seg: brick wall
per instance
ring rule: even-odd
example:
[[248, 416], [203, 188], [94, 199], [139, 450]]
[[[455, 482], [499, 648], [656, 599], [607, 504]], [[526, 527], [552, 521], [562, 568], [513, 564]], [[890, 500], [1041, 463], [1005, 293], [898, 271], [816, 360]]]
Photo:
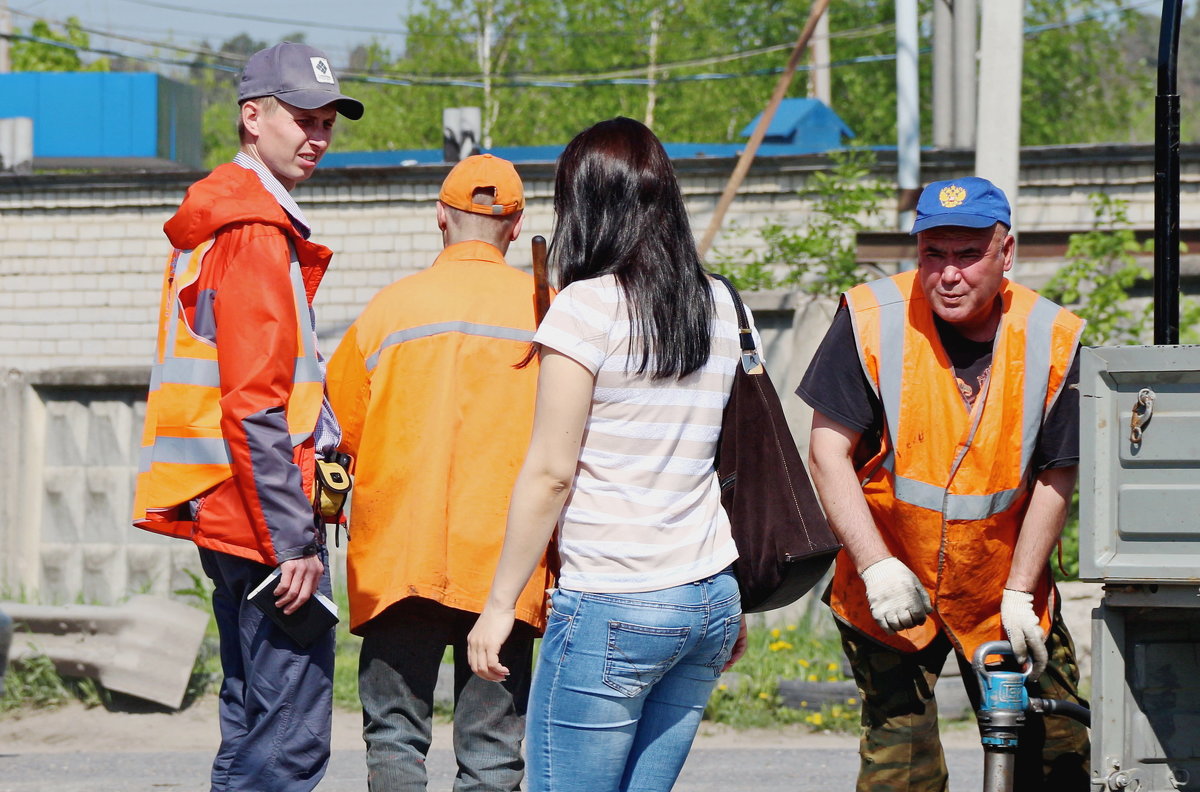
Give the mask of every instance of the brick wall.
[[[188, 585], [195, 556], [191, 546], [128, 528], [129, 501], [166, 243], [160, 229], [198, 173], [59, 176], [0, 176], [0, 375], [0, 452], [9, 464], [0, 467], [0, 597], [23, 593], [50, 601], [111, 602], [135, 590], [165, 594]], [[335, 250], [335, 260], [317, 297], [318, 328], [327, 354], [368, 299], [392, 280], [428, 266], [442, 246], [432, 208], [445, 166], [322, 171], [295, 192], [315, 228], [315, 238]], [[1141, 228], [1153, 227], [1153, 152], [1147, 147], [1094, 146], [1027, 150], [1024, 154], [1017, 224], [1022, 230], [1084, 230], [1092, 223], [1088, 194], [1100, 190], [1130, 202], [1130, 218]], [[768, 221], [797, 222], [807, 207], [796, 193], [827, 160], [817, 156], [763, 159], [756, 164], [727, 217], [714, 251], [729, 254], [757, 246], [756, 229]], [[786, 393], [795, 386], [828, 321], [831, 306], [788, 294], [766, 293], [747, 298], [755, 312], [776, 386]], [[697, 236], [703, 234], [734, 161], [694, 160], [675, 163]], [[509, 252], [512, 265], [529, 267], [529, 237], [552, 234], [552, 164], [521, 165], [528, 201], [524, 235]], [[1184, 149], [1181, 226], [1200, 229], [1200, 147]], [[923, 178], [933, 180], [972, 172], [972, 152], [927, 152]], [[802, 438], [810, 417], [796, 398], [784, 400], [793, 431]], [[1054, 266], [1043, 262], [1017, 268], [1017, 278], [1034, 283]], [[882, 154], [878, 177], [890, 181], [896, 165]]]

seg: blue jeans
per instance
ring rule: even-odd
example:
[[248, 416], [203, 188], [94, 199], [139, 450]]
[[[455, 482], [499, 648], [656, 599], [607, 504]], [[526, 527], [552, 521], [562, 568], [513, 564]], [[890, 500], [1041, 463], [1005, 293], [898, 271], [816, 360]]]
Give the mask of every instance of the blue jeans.
[[[329, 758], [332, 709], [332, 683], [335, 639], [333, 629], [306, 649], [299, 646], [245, 597], [271, 572], [273, 567], [200, 547], [199, 552], [203, 569], [214, 583], [213, 610], [220, 637], [220, 655], [224, 675], [218, 704], [222, 741], [212, 768], [212, 792], [251, 790], [258, 792], [305, 792], [316, 787], [326, 771]], [[326, 596], [331, 595], [327, 553], [322, 548], [321, 559], [327, 568], [317, 587]]]
[[597, 792], [670, 790], [683, 766], [711, 692], [737, 638], [741, 615], [739, 589], [730, 569], [712, 577], [659, 591], [607, 595], [557, 589], [550, 600], [552, 605], [533, 680], [526, 736], [529, 792]]

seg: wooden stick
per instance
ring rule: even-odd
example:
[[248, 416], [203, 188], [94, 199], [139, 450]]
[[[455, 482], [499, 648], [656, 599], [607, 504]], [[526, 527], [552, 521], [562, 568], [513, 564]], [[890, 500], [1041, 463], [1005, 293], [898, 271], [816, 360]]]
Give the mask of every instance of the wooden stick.
[[547, 311], [550, 304], [549, 286], [547, 270], [547, 247], [546, 240], [542, 235], [537, 235], [532, 238], [532, 250], [533, 272], [535, 292], [535, 321], [539, 326]]
[[784, 71], [780, 76], [773, 93], [750, 139], [742, 153], [718, 203], [698, 250], [701, 260], [705, 258], [727, 211], [748, 171], [754, 157], [794, 75], [801, 56], [820, 18], [829, 4], [829, 0], [815, 0], [807, 22], [797, 41]]

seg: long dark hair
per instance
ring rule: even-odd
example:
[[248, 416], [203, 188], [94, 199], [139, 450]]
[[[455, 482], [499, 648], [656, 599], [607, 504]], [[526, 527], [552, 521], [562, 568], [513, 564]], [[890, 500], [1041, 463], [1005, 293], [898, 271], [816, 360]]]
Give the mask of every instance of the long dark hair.
[[556, 225], [549, 256], [552, 269], [557, 271], [560, 289], [575, 281], [614, 274], [626, 297], [633, 334], [641, 337], [641, 350], [630, 348], [630, 358], [642, 357], [637, 374], [649, 372], [653, 379], [682, 378], [701, 368], [709, 357], [713, 300], [707, 277], [701, 265], [680, 190], [671, 165], [659, 140], [645, 125], [623, 116], [594, 125], [573, 138], [562, 154], [557, 167], [554, 198]]

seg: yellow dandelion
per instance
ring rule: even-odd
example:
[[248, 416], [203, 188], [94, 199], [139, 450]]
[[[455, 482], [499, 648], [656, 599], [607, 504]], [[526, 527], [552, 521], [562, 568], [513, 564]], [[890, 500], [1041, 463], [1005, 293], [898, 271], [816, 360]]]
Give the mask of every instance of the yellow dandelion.
[[835, 717], [840, 717], [844, 711], [842, 707], [838, 705], [836, 705], [831, 708], [831, 714]]
[[779, 640], [771, 643], [768, 647], [770, 651], [775, 652], [794, 648], [792, 644], [784, 640]]
[[807, 681], [814, 682], [818, 681], [818, 676], [815, 674], [811, 674], [807, 676]]
[[780, 637], [780, 630], [777, 628], [773, 628], [770, 633], [772, 638], [777, 639]]
[[786, 626], [787, 631], [795, 631], [798, 627], [794, 624], [790, 624]]
[[846, 703], [851, 706], [856, 706], [858, 703], [856, 698], [848, 698]]
[[837, 677], [835, 676], [828, 676], [826, 679], [827, 682], [835, 682], [839, 681]]
[[758, 695], [758, 698], [764, 700], [768, 700], [770, 697], [768, 693], [764, 692], [760, 692]]
[[801, 708], [805, 708], [809, 705], [807, 701], [801, 701], [800, 704]]
[[806, 659], [800, 658], [797, 662], [800, 667], [804, 668], [808, 668], [810, 664]]
[[806, 720], [810, 723], [814, 725], [819, 726], [823, 724], [823, 717], [820, 712], [816, 712], [809, 716]]
[[827, 666], [827, 671], [835, 671], [839, 670], [839, 664], [831, 662]]
[[718, 685], [717, 690], [720, 691], [724, 691], [728, 690], [728, 686], [723, 683]]

